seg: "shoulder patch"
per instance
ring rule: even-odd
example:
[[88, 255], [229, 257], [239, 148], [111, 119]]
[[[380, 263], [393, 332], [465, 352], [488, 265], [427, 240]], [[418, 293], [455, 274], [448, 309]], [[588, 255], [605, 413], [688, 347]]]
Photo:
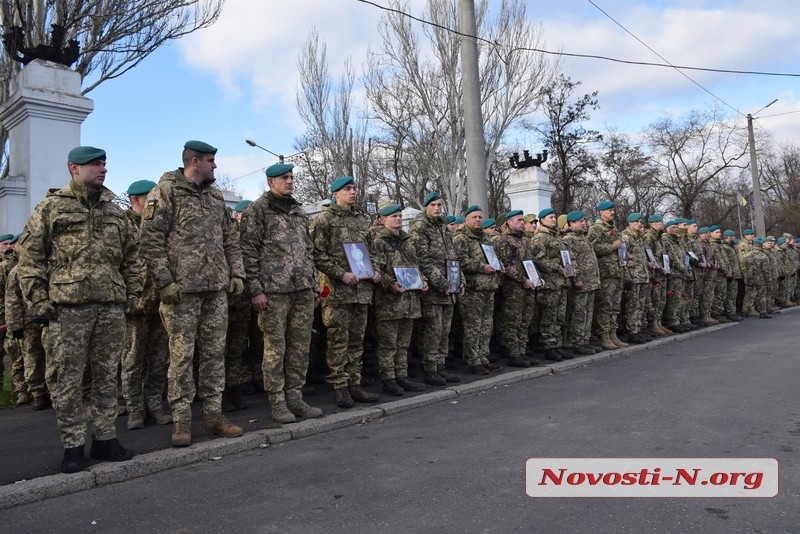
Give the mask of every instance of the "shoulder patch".
[[150, 220], [154, 217], [154, 213], [157, 206], [157, 200], [152, 198], [147, 200], [147, 203], [144, 210], [143, 209], [142, 218], [146, 220]]

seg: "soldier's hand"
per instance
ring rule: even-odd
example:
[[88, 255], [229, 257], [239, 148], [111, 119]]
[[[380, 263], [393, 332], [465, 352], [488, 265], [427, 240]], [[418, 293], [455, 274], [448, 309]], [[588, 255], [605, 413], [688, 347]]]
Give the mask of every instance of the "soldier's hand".
[[244, 280], [238, 276], [234, 276], [230, 279], [227, 291], [228, 293], [234, 295], [241, 295], [244, 291]]
[[496, 272], [496, 271], [491, 265], [487, 264], [485, 266], [484, 264], [483, 271], [484, 273], [489, 274]]
[[429, 286], [427, 281], [423, 281], [423, 286], [421, 290], [422, 292], [426, 292], [429, 290]]
[[161, 302], [165, 304], [172, 305], [176, 304], [180, 301], [182, 294], [181, 288], [177, 283], [173, 282], [164, 287], [160, 291], [160, 296]]
[[523, 283], [523, 288], [527, 290], [532, 290], [536, 288], [531, 280], [525, 280], [524, 285]]
[[405, 292], [405, 289], [398, 283], [400, 282], [395, 281], [390, 288], [392, 293], [397, 294], [401, 294]]
[[574, 283], [574, 287], [578, 289], [582, 288], [583, 286], [583, 282], [580, 280], [576, 280]]
[[381, 278], [381, 274], [380, 273], [376, 271], [373, 276], [372, 278], [372, 282], [375, 284], [379, 283]]
[[622, 241], [618, 239], [614, 241], [614, 246], [617, 250], [618, 249], [621, 247], [622, 243]]
[[252, 308], [257, 311], [264, 310], [267, 306], [268, 300], [265, 294], [262, 292], [250, 298]]
[[49, 299], [45, 299], [33, 305], [33, 313], [34, 317], [37, 317], [48, 321], [57, 319], [57, 312], [55, 308]]
[[350, 272], [345, 272], [342, 277], [342, 281], [345, 285], [354, 286], [352, 285], [357, 285], [358, 281], [358, 278], [354, 273]]

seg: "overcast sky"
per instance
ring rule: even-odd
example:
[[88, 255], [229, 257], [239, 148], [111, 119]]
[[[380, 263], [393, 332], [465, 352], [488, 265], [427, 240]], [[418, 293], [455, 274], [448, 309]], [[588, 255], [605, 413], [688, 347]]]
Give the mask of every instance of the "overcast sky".
[[[210, 28], [191, 35], [156, 52], [135, 69], [116, 80], [108, 81], [87, 95], [94, 100], [95, 110], [83, 124], [82, 143], [106, 148], [109, 159], [108, 187], [122, 194], [130, 182], [141, 179], [157, 180], [164, 171], [178, 168], [183, 142], [198, 138], [219, 147], [217, 172], [237, 179], [237, 188], [252, 200], [263, 190], [264, 174], [255, 171], [274, 162], [275, 158], [243, 142], [248, 137], [276, 153], [291, 154], [294, 138], [304, 132], [294, 104], [298, 84], [296, 57], [312, 26], [327, 45], [331, 71], [336, 74], [345, 58], [350, 57], [358, 69], [369, 47], [378, 44], [378, 24], [382, 10], [356, 0], [227, 0], [220, 20]], [[800, 3], [795, 0], [688, 1], [594, 0], [595, 4], [674, 65], [754, 71], [800, 73]], [[726, 110], [744, 122], [743, 114], [753, 113], [777, 97], [778, 103], [758, 114], [756, 125], [778, 143], [799, 143], [800, 127], [799, 77], [773, 77], [684, 71], [703, 88], [673, 69], [624, 65], [606, 61], [565, 57], [562, 61], [565, 74], [582, 83], [582, 92], [597, 91], [601, 109], [593, 113], [593, 127], [603, 130], [608, 126], [635, 134], [667, 113], [678, 117], [720, 101]], [[586, 0], [561, 0], [557, 2], [528, 2], [528, 19], [541, 24], [548, 50], [659, 63], [663, 61]], [[421, 17], [424, 0], [409, 0], [408, 11]], [[387, 6], [389, 0], [373, 0]], [[542, 147], [529, 146], [535, 153]]]

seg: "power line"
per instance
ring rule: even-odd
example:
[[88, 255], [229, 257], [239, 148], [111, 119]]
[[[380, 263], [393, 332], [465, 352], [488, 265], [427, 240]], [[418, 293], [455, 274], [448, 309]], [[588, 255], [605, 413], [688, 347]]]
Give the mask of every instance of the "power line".
[[[558, 56], [601, 60], [618, 63], [641, 66], [647, 66], [718, 73], [765, 76], [782, 77], [800, 77], [800, 73], [792, 73], [761, 71], [754, 71], [714, 68], [700, 67], [650, 62], [627, 60], [605, 56], [590, 54], [581, 54], [527, 47], [509, 47], [510, 51], [527, 51]], [[447, 27], [415, 16], [401, 10], [384, 6], [368, 0], [358, 0], [356, 1], [370, 5], [382, 10], [395, 13], [429, 26], [438, 28], [453, 34], [478, 40], [497, 48], [501, 47], [501, 43], [493, 41], [474, 35], [469, 35]]]

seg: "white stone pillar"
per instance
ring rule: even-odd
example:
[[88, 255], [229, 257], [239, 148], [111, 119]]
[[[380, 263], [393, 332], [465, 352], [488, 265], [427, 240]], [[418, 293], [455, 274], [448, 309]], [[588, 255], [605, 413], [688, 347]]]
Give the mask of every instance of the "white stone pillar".
[[549, 173], [539, 167], [533, 166], [512, 170], [505, 191], [509, 198], [512, 210], [521, 210], [526, 214], [532, 214], [537, 215], [542, 209], [551, 207], [551, 197], [556, 188], [549, 180]]
[[19, 233], [33, 209], [46, 195], [50, 188], [60, 188], [68, 183], [67, 154], [73, 148], [80, 145], [80, 126], [93, 108], [93, 101], [81, 95], [81, 75], [66, 66], [41, 60], [35, 60], [22, 68], [13, 81], [14, 90], [9, 99], [0, 106], [0, 121], [9, 132], [9, 178], [0, 182], [0, 232]]

